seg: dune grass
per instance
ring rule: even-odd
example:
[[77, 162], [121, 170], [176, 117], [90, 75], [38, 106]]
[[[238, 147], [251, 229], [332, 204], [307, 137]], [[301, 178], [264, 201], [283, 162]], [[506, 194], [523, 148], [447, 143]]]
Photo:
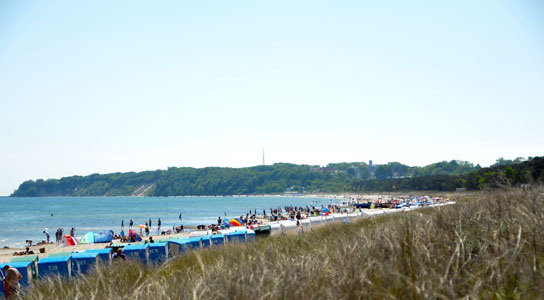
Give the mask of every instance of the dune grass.
[[258, 239], [254, 244], [242, 244], [219, 247], [189, 253], [158, 267], [147, 267], [134, 263], [121, 263], [109, 268], [100, 268], [94, 274], [68, 281], [57, 278], [42, 281], [23, 294], [24, 299], [397, 299], [440, 299], [467, 298], [502, 299], [531, 299], [542, 298], [544, 294], [544, 281], [542, 267], [544, 260], [544, 187], [530, 190], [513, 189], [488, 192], [461, 198], [456, 205], [422, 209], [404, 213], [368, 218], [349, 224], [335, 224], [298, 235], [290, 235]]

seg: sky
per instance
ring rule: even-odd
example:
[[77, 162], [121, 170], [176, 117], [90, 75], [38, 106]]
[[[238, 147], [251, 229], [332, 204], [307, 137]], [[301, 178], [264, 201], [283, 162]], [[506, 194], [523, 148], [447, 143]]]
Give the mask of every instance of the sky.
[[204, 167], [208, 166], [241, 167], [261, 165], [264, 148], [266, 165], [281, 162], [318, 165], [371, 160], [377, 164], [395, 161], [414, 166], [455, 159], [490, 165], [499, 157], [511, 158], [544, 155], [544, 1], [364, 1], [358, 0], [312, 1], [36, 1], [0, 0], [0, 195], [10, 195], [23, 181], [102, 173], [164, 169], [173, 166]]

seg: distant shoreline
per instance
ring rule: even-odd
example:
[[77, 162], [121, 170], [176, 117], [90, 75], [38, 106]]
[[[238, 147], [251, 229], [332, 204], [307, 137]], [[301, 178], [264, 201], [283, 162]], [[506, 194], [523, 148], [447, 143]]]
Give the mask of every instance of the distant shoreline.
[[[93, 196], [68, 196], [64, 195], [52, 196], [26, 196], [22, 197], [14, 196], [0, 196], [0, 198], [102, 198], [106, 197], [111, 198], [211, 198], [232, 197], [236, 198], [255, 197], [282, 197], [305, 198], [345, 198], [343, 196], [357, 194], [355, 193], [350, 193], [340, 194], [335, 194], [260, 194], [238, 195], [187, 195], [165, 196], [136, 196], [132, 195], [120, 196], [111, 196], [107, 195]], [[363, 193], [366, 194], [378, 194], [376, 193]]]

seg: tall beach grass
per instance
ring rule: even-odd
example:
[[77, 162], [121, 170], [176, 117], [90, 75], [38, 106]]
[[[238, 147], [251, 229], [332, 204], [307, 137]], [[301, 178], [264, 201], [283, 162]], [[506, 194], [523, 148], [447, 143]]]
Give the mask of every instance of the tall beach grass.
[[334, 224], [301, 234], [258, 239], [256, 243], [232, 245], [191, 252], [160, 266], [148, 267], [133, 263], [122, 263], [106, 268], [100, 268], [93, 274], [71, 280], [63, 280], [59, 278], [43, 280], [22, 295], [23, 299], [443, 299], [466, 298], [501, 299], [535, 299], [544, 297], [544, 280], [542, 268], [544, 261], [544, 188], [539, 187], [531, 190], [510, 189], [486, 192], [476, 195], [462, 196], [456, 205], [423, 209], [402, 213], [369, 218], [347, 224]]

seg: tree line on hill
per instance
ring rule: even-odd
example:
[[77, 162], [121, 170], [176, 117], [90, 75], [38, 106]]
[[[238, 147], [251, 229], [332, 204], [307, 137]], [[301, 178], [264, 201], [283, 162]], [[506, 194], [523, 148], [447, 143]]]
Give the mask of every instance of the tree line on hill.
[[441, 162], [422, 167], [411, 167], [395, 162], [382, 165], [369, 165], [363, 162], [349, 163], [331, 163], [325, 167], [282, 163], [244, 168], [222, 168], [218, 167], [196, 168], [185, 167], [181, 168], [172, 167], [165, 170], [104, 174], [94, 174], [87, 176], [74, 176], [57, 179], [43, 179], [24, 181], [11, 196], [18, 197], [51, 196], [120, 196], [135, 195], [158, 196], [193, 195], [232, 195], [282, 193], [287, 192], [299, 193], [318, 192], [383, 191], [410, 190], [428, 190], [451, 191], [461, 187], [472, 190], [495, 184], [520, 184], [542, 179], [542, 158], [507, 160], [500, 158], [491, 168], [482, 168], [467, 162], [454, 160]]
[[535, 157], [523, 162], [511, 161], [507, 163], [497, 160], [497, 163], [487, 168], [482, 168], [459, 175], [433, 175], [405, 178], [375, 179], [377, 180], [354, 180], [351, 185], [352, 191], [362, 192], [367, 191], [396, 191], [419, 190], [454, 191], [458, 188], [465, 188], [468, 190], [476, 190], [486, 188], [494, 188], [507, 185], [518, 186], [524, 184], [540, 183], [544, 182], [544, 157]]

